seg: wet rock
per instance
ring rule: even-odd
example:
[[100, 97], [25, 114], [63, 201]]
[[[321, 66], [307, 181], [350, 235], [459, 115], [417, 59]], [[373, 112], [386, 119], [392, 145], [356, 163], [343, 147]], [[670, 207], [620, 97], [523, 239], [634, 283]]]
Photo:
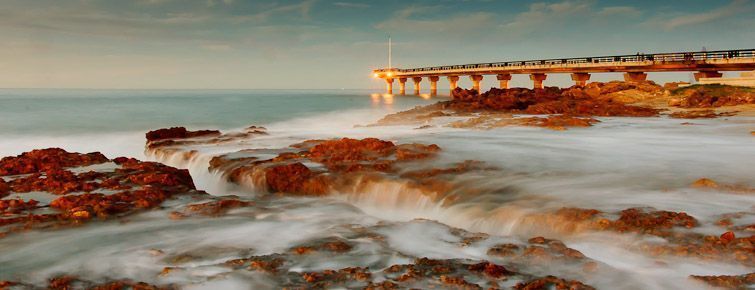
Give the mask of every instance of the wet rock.
[[11, 199], [7, 200], [3, 199], [0, 202], [0, 215], [5, 214], [13, 213], [17, 213], [37, 208], [39, 203], [38, 201], [34, 200], [25, 201], [21, 199]]
[[720, 236], [720, 240], [724, 243], [727, 244], [732, 241], [736, 239], [734, 232], [729, 231], [724, 233]]
[[327, 182], [324, 177], [314, 175], [311, 170], [300, 162], [275, 166], [268, 168], [265, 172], [265, 178], [269, 191], [274, 192], [294, 193], [308, 195], [323, 195], [327, 192], [328, 186]]
[[747, 274], [739, 275], [731, 275], [709, 276], [701, 276], [695, 275], [689, 276], [694, 279], [701, 281], [710, 285], [714, 287], [718, 287], [728, 289], [752, 289], [753, 286], [755, 286], [755, 272]]
[[198, 137], [203, 136], [216, 136], [220, 135], [220, 131], [214, 130], [208, 130], [190, 131], [183, 127], [170, 127], [172, 128], [167, 128], [150, 131], [146, 134], [146, 138], [148, 142], [169, 139], [182, 139]]
[[79, 167], [108, 162], [107, 158], [99, 152], [95, 152], [86, 154], [75, 153], [71, 153], [59, 148], [50, 148], [48, 149], [43, 149], [27, 152], [15, 157], [5, 157], [0, 160], [0, 176], [25, 174], [56, 170], [68, 167]]
[[736, 112], [724, 112], [718, 113], [713, 110], [690, 110], [686, 111], [677, 111], [668, 115], [672, 118], [683, 119], [693, 119], [710, 118], [714, 118], [728, 116], [732, 116], [736, 114]]
[[753, 188], [743, 184], [723, 184], [711, 179], [707, 178], [700, 178], [691, 184], [692, 188], [708, 189], [712, 189], [732, 193], [742, 194], [746, 194], [755, 193], [755, 188]]
[[9, 193], [10, 189], [10, 186], [6, 183], [4, 179], [0, 178], [0, 198], [2, 198]]
[[59, 276], [49, 280], [48, 289], [59, 290], [81, 289], [102, 290], [123, 289], [146, 290], [171, 290], [178, 289], [178, 287], [172, 285], [164, 286], [158, 286], [142, 282], [137, 282], [130, 280], [117, 280], [102, 282], [96, 282], [84, 280], [74, 276]]
[[747, 104], [755, 104], [755, 90], [751, 88], [725, 85], [694, 85], [677, 89], [672, 91], [672, 98], [669, 102], [669, 106], [675, 106], [685, 108], [709, 108], [727, 106], [733, 106]]
[[659, 230], [668, 229], [676, 226], [690, 228], [699, 225], [696, 219], [682, 212], [658, 211], [649, 212], [643, 209], [637, 208], [631, 208], [621, 211], [621, 217], [612, 224], [614, 229], [621, 232], [626, 231], [655, 232]]
[[483, 262], [471, 265], [467, 268], [473, 272], [481, 272], [491, 277], [495, 278], [499, 278], [514, 273], [509, 271], [503, 266], [488, 262]]
[[292, 248], [291, 252], [300, 255], [309, 254], [318, 251], [323, 252], [340, 253], [344, 253], [348, 252], [352, 250], [353, 246], [346, 241], [342, 239], [334, 237], [318, 241], [314, 241], [309, 243]]
[[513, 289], [522, 290], [538, 290], [553, 289], [588, 290], [596, 289], [579, 281], [572, 280], [568, 280], [560, 278], [553, 276], [548, 276], [539, 278], [516, 284]]
[[[98, 153], [81, 154], [67, 152], [53, 148], [24, 153], [18, 157], [4, 158], [7, 164], [24, 164], [29, 165], [22, 168], [10, 166], [12, 172], [17, 173], [23, 172], [30, 175], [16, 178], [5, 184], [8, 188], [8, 192], [22, 193], [34, 191], [40, 191], [60, 195], [48, 205], [32, 200], [25, 202], [18, 200], [0, 200], [0, 208], [2, 212], [16, 214], [6, 218], [0, 217], [0, 225], [16, 225], [6, 228], [4, 234], [38, 228], [52, 228], [83, 223], [96, 218], [103, 219], [122, 216], [146, 209], [158, 207], [166, 200], [175, 195], [197, 193], [192, 180], [187, 170], [182, 170], [152, 162], [144, 162], [127, 158], [117, 158], [113, 161], [119, 167], [114, 170], [81, 172], [77, 174], [64, 168], [102, 163], [111, 161]], [[35, 214], [34, 209], [48, 206], [54, 213]], [[117, 190], [112, 193], [91, 193], [99, 189]]]
[[255, 204], [252, 202], [239, 200], [236, 198], [226, 198], [218, 200], [197, 204], [193, 204], [186, 207], [186, 210], [190, 212], [195, 213], [206, 216], [218, 216], [226, 214], [230, 210], [237, 208], [249, 206]]
[[[489, 110], [518, 112], [528, 114], [563, 114], [573, 116], [620, 116], [643, 117], [658, 116], [658, 110], [646, 107], [630, 106], [610, 99], [600, 98], [589, 90], [597, 88], [597, 84], [587, 88], [574, 87], [566, 89], [560, 89], [552, 87], [534, 90], [521, 88], [503, 89], [493, 88], [489, 91], [479, 95], [474, 92], [458, 88], [452, 92], [452, 102], [446, 103], [448, 107], [456, 110], [469, 111]], [[632, 84], [625, 83], [607, 86], [597, 95], [635, 88]]]

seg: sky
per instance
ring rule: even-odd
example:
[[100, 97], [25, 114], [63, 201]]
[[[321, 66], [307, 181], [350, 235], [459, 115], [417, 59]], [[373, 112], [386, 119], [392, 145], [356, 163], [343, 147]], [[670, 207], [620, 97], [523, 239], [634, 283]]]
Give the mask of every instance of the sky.
[[[755, 0], [678, 0], [660, 1], [574, 0], [539, 1], [493, 0], [377, 1], [271, 0], [0, 0], [0, 88], [104, 88], [127, 89], [298, 89], [383, 88], [383, 83], [371, 77], [371, 70], [387, 66], [387, 37], [393, 38], [393, 65], [399, 68], [516, 60], [679, 51], [742, 49], [755, 48]], [[656, 73], [649, 77], [658, 81], [689, 81], [691, 73]], [[570, 85], [569, 75], [548, 76], [545, 85]], [[620, 74], [595, 74], [591, 80], [602, 81], [621, 78]], [[527, 75], [515, 75], [511, 85], [528, 86]], [[495, 85], [495, 77], [489, 76], [482, 82], [486, 87]], [[469, 86], [466, 79], [460, 85]]]

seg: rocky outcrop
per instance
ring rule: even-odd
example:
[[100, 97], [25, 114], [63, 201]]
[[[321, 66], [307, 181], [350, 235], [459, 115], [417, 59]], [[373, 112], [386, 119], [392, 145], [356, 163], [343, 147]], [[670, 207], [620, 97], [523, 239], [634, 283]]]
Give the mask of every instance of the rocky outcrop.
[[714, 110], [706, 109], [708, 110], [688, 110], [672, 112], [672, 113], [668, 115], [672, 118], [683, 119], [692, 119], [711, 118], [715, 118], [727, 116], [733, 116], [736, 112], [724, 112], [718, 113]]
[[220, 135], [220, 132], [216, 130], [208, 130], [190, 131], [183, 127], [173, 127], [171, 128], [167, 128], [155, 130], [150, 132], [146, 133], [146, 138], [148, 142], [169, 139], [182, 139], [205, 136], [216, 136]]
[[[211, 162], [211, 170], [221, 170], [227, 173], [232, 182], [241, 183], [246, 178], [256, 179], [257, 183], [261, 183], [259, 177], [264, 177], [264, 186], [268, 191], [289, 194], [318, 196], [327, 194], [335, 189], [334, 186], [348, 184], [348, 180], [355, 175], [367, 175], [375, 173], [386, 173], [393, 174], [398, 170], [397, 165], [430, 158], [439, 152], [440, 148], [436, 145], [410, 144], [401, 144], [397, 145], [392, 142], [371, 138], [359, 139], [344, 138], [331, 140], [308, 140], [291, 146], [295, 151], [282, 150], [276, 157], [266, 160], [259, 160], [255, 158], [234, 158], [229, 155], [216, 156]], [[321, 164], [323, 167], [311, 168], [304, 164]]]
[[726, 106], [733, 106], [747, 104], [755, 104], [755, 89], [746, 87], [742, 87], [722, 85], [695, 85], [676, 89], [671, 92], [672, 97], [667, 104], [670, 106], [685, 108], [712, 108]]
[[740, 263], [749, 266], [755, 266], [755, 252], [750, 251], [755, 245], [755, 235], [736, 237], [734, 233], [725, 233], [719, 236], [705, 235], [687, 230], [699, 227], [699, 222], [693, 217], [683, 212], [662, 211], [645, 208], [630, 208], [614, 214], [619, 216], [614, 220], [607, 218], [603, 212], [593, 209], [571, 208], [564, 208], [555, 213], [557, 220], [563, 223], [580, 223], [591, 230], [612, 231], [622, 233], [630, 233], [655, 236], [663, 238], [666, 242], [643, 242], [634, 249], [654, 256], [669, 255], [688, 257], [694, 257], [706, 260], [728, 261]]
[[59, 148], [50, 148], [48, 149], [35, 150], [13, 157], [5, 157], [0, 160], [0, 176], [4, 176], [42, 172], [69, 167], [78, 167], [103, 163], [109, 161], [102, 153], [96, 152], [85, 154], [71, 153]]
[[452, 100], [445, 105], [454, 110], [472, 111], [481, 110], [504, 111], [515, 113], [532, 114], [563, 114], [573, 116], [616, 116], [645, 117], [658, 115], [658, 110], [646, 107], [630, 106], [612, 99], [601, 97], [607, 94], [629, 89], [636, 89], [638, 85], [625, 83], [615, 84], [601, 86], [597, 84], [584, 87], [573, 87], [565, 89], [550, 87], [535, 90], [522, 88], [502, 89], [493, 88], [487, 92], [479, 94], [474, 90], [455, 89], [452, 93]]
[[750, 287], [755, 286], [755, 272], [747, 274], [739, 275], [730, 275], [708, 276], [692, 275], [691, 278], [706, 283], [711, 286], [719, 288], [730, 289], [751, 289]]
[[[34, 191], [59, 195], [47, 205], [32, 199], [27, 200], [21, 198], [0, 200], [0, 226], [6, 226], [0, 236], [14, 232], [43, 227], [77, 224], [94, 219], [109, 219], [160, 206], [164, 201], [175, 195], [186, 194], [202, 194], [195, 189], [192, 179], [187, 170], [178, 169], [154, 162], [144, 162], [130, 158], [118, 158], [111, 160], [98, 153], [69, 153], [59, 148], [30, 151], [16, 157], [4, 158], [2, 162], [5, 170], [0, 176], [5, 176], [10, 179], [2, 183], [4, 194], [17, 194], [22, 198], [24, 193]], [[106, 162], [113, 162], [113, 168], [75, 173], [69, 169], [82, 166]], [[43, 208], [53, 209], [51, 213], [38, 213], [34, 210]], [[25, 176], [9, 176], [18, 173], [29, 174]], [[111, 194], [104, 191], [116, 191]]]

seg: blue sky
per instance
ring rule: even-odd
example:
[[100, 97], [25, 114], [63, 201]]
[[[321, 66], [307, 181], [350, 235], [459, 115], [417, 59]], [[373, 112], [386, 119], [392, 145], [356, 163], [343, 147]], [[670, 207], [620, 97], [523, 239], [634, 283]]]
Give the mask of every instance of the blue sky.
[[[749, 0], [699, 1], [615, 1], [601, 0], [525, 1], [504, 0], [430, 1], [354, 1], [294, 0], [284, 1], [199, 0], [0, 0], [0, 87], [93, 88], [280, 88], [307, 89], [338, 88], [380, 88], [383, 84], [370, 78], [370, 69], [386, 66], [386, 40], [389, 35], [394, 39], [394, 66], [403, 67], [578, 56], [709, 49], [755, 48], [755, 3]], [[651, 74], [651, 78], [661, 81], [689, 79], [689, 74]], [[568, 75], [551, 75], [545, 85], [568, 85]], [[620, 78], [616, 73], [592, 76], [598, 81]], [[514, 76], [513, 85], [528, 86], [525, 76]], [[486, 86], [496, 85], [492, 77], [483, 81]]]

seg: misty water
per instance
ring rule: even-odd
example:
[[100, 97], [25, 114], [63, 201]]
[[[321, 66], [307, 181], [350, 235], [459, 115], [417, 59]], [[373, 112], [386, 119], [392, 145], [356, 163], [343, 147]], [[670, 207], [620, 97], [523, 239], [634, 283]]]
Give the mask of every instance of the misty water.
[[[214, 195], [236, 195], [256, 205], [235, 210], [224, 216], [178, 220], [167, 219], [168, 213], [191, 201], [180, 198], [169, 202], [163, 209], [145, 212], [128, 218], [128, 222], [101, 222], [71, 229], [33, 231], [0, 239], [0, 279], [21, 280], [42, 285], [55, 274], [70, 273], [97, 280], [124, 277], [158, 284], [179, 283], [193, 289], [229, 289], [276, 288], [279, 282], [264, 275], [230, 270], [216, 265], [230, 259], [283, 252], [305, 242], [338, 235], [356, 244], [354, 251], [336, 257], [314, 255], [298, 260], [293, 268], [304, 272], [364, 265], [376, 269], [420, 257], [501, 261], [486, 252], [491, 245], [504, 242], [522, 242], [534, 236], [556, 238], [601, 264], [597, 274], [577, 276], [572, 269], [558, 265], [531, 265], [530, 272], [577, 278], [600, 289], [705, 289], [705, 285], [688, 279], [689, 275], [732, 275], [753, 272], [745, 265], [684, 257], [652, 256], [632, 248], [647, 237], [630, 234], [577, 230], [553, 220], [532, 218], [535, 214], [553, 212], [564, 207], [592, 208], [611, 213], [634, 207], [651, 207], [658, 210], [683, 211], [696, 218], [702, 226], [689, 230], [719, 236], [724, 230], [712, 226], [722, 213], [749, 212], [738, 223], [755, 223], [755, 199], [754, 195], [692, 188], [690, 184], [703, 176], [723, 183], [755, 186], [755, 141], [749, 132], [755, 127], [755, 117], [697, 120], [693, 126], [682, 126], [680, 120], [665, 118], [603, 118], [594, 127], [554, 131], [541, 128], [507, 127], [487, 131], [438, 127], [416, 131], [416, 126], [363, 127], [384, 115], [441, 99], [374, 95], [367, 91], [76, 91], [0, 90], [0, 156], [10, 156], [36, 148], [57, 147], [79, 152], [101, 151], [110, 158], [124, 155], [160, 161], [172, 166], [189, 169], [198, 187]], [[400, 143], [434, 143], [443, 149], [435, 163], [440, 165], [469, 160], [481, 160], [499, 169], [452, 178], [452, 182], [463, 185], [450, 198], [431, 199], [399, 182], [387, 182], [353, 192], [339, 192], [324, 198], [271, 197], [252, 185], [235, 185], [226, 181], [221, 173], [207, 171], [211, 157], [244, 149], [282, 148], [309, 139], [375, 137]], [[270, 134], [220, 145], [199, 145], [186, 149], [200, 152], [189, 159], [183, 154], [144, 154], [144, 132], [173, 125], [201, 129], [239, 130], [250, 125], [265, 126]], [[183, 271], [164, 277], [156, 274], [175, 263], [154, 255], [155, 249], [172, 256], [192, 252], [192, 259], [180, 262]], [[460, 249], [454, 228], [491, 235], [486, 240]], [[360, 237], [358, 229], [367, 228], [387, 237], [382, 243]]]

